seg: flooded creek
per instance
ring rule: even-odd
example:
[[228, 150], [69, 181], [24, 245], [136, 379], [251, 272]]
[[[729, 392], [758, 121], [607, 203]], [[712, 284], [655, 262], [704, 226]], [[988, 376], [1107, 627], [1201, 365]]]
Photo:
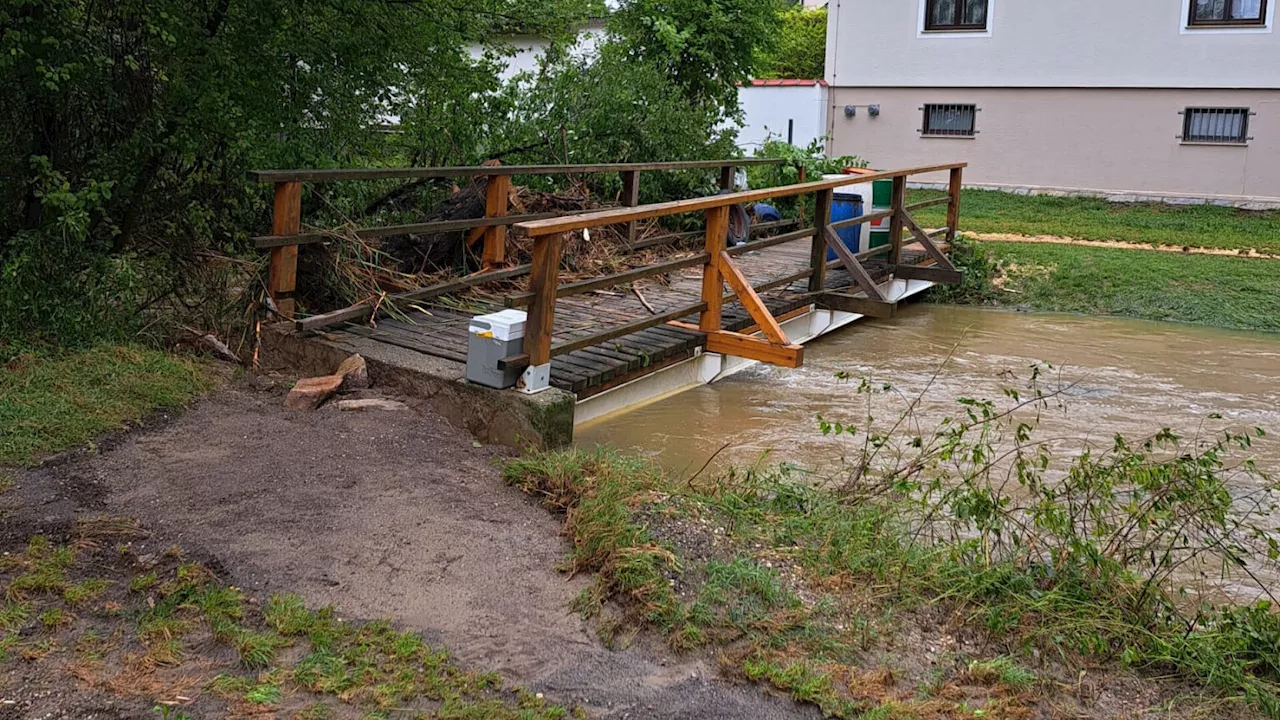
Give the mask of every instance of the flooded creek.
[[[1110, 448], [1117, 433], [1134, 443], [1168, 427], [1186, 439], [1219, 437], [1224, 430], [1243, 432], [1258, 427], [1268, 432], [1245, 453], [1234, 449], [1229, 466], [1252, 455], [1260, 472], [1280, 476], [1280, 336], [1113, 318], [1021, 313], [917, 304], [903, 309], [895, 319], [857, 323], [807, 346], [804, 367], [794, 370], [759, 365], [731, 377], [577, 428], [578, 445], [606, 444], [650, 457], [677, 478], [687, 479], [709, 465], [708, 473], [755, 464], [791, 463], [829, 478], [862, 447], [865, 432], [851, 438], [822, 435], [818, 416], [865, 429], [869, 413], [878, 432], [887, 432], [911, 402], [916, 403], [911, 420], [902, 425], [898, 437], [931, 436], [944, 418], [963, 414], [956, 398], [989, 399], [1002, 409], [1013, 404], [1003, 389], [1018, 388], [1024, 397], [1032, 366], [1053, 365], [1039, 379], [1044, 392], [1060, 391], [1040, 416], [1032, 439], [1047, 441], [1059, 463], [1089, 448]], [[1217, 593], [1247, 601], [1257, 598], [1256, 588], [1206, 577]], [[1226, 477], [1238, 499], [1264, 482], [1256, 476], [1233, 472]], [[1260, 569], [1260, 581], [1272, 589], [1280, 588], [1280, 572]], [[892, 386], [892, 391], [857, 392], [864, 379], [877, 389]], [[1036, 413], [1023, 409], [1019, 421]]]
[[[759, 365], [712, 385], [699, 387], [576, 429], [578, 445], [603, 443], [649, 456], [673, 473], [693, 473], [727, 443], [731, 443], [715, 459], [715, 466], [751, 464], [767, 453], [768, 463], [787, 462], [819, 470], [838, 460], [850, 441], [821, 435], [817, 416], [862, 426], [868, 413], [868, 395], [856, 392], [862, 378], [897, 391], [872, 395], [871, 413], [880, 429], [887, 429], [911, 400], [928, 387], [916, 410], [921, 431], [928, 433], [944, 417], [957, 415], [956, 398], [964, 396], [1002, 401], [1004, 387], [1024, 387], [1032, 364], [1049, 362], [1054, 368], [1041, 379], [1046, 390], [1069, 385], [1060, 398], [1064, 407], [1044, 412], [1036, 438], [1055, 438], [1055, 452], [1074, 453], [1088, 444], [1108, 446], [1116, 433], [1137, 440], [1167, 426], [1187, 436], [1256, 427], [1280, 434], [1280, 336], [1103, 317], [1022, 313], [918, 304], [903, 309], [895, 319], [857, 323], [807, 346], [804, 367], [794, 370]], [[1280, 474], [1280, 442], [1269, 436], [1255, 443], [1252, 451], [1263, 471]]]

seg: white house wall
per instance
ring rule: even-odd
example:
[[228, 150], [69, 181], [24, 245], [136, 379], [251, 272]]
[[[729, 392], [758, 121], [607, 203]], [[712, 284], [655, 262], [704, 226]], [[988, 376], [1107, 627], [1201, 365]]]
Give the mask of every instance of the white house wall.
[[985, 87], [1280, 88], [1280, 37], [1274, 31], [1277, 0], [1268, 3], [1268, 23], [1264, 28], [1187, 29], [1188, 0], [989, 0], [989, 33], [922, 33], [924, 0], [832, 0], [829, 4], [828, 81], [832, 86]]
[[744, 124], [739, 133], [738, 145], [749, 153], [759, 148], [770, 135], [786, 141], [790, 122], [793, 144], [803, 147], [826, 136], [825, 126], [826, 88], [817, 83], [806, 86], [749, 86], [739, 88], [739, 98], [744, 116]]

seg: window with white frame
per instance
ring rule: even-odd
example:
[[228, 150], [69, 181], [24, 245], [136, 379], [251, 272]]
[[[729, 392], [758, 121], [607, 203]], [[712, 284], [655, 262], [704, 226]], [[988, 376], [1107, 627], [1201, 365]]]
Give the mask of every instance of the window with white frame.
[[1190, 107], [1183, 111], [1183, 132], [1180, 138], [1184, 143], [1202, 143], [1244, 145], [1249, 141], [1248, 132], [1250, 108], [1224, 108]]

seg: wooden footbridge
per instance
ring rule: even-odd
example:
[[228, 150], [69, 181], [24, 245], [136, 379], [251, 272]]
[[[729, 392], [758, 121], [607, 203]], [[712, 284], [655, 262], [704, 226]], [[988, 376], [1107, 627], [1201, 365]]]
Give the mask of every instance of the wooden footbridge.
[[[523, 368], [522, 389], [531, 393], [551, 385], [587, 399], [709, 352], [794, 368], [803, 363], [803, 349], [782, 327], [790, 320], [819, 310], [851, 317], [891, 317], [902, 298], [935, 283], [957, 283], [961, 277], [947, 255], [959, 219], [962, 163], [858, 174], [795, 184], [638, 206], [638, 180], [640, 172], [720, 169], [722, 187], [729, 187], [735, 167], [769, 161], [739, 159], [712, 162], [558, 166], [521, 166], [371, 170], [266, 171], [253, 174], [259, 181], [275, 183], [273, 235], [255, 239], [259, 247], [272, 249], [269, 289], [280, 313], [292, 319], [298, 245], [334, 241], [333, 235], [301, 231], [302, 182], [487, 176], [485, 218], [356, 230], [361, 239], [427, 232], [470, 231], [472, 241], [483, 241], [484, 272], [295, 321], [296, 333], [355, 337], [465, 363], [470, 317], [510, 307], [527, 308], [528, 316], [522, 353], [503, 359], [504, 366]], [[560, 283], [566, 234], [613, 225], [626, 226], [628, 242], [619, 253], [689, 238], [688, 232], [635, 241], [636, 222], [698, 212], [704, 217], [702, 252], [599, 277]], [[622, 206], [573, 215], [508, 215], [506, 199], [512, 176], [620, 172], [623, 178]], [[812, 194], [813, 224], [802, 228], [796, 220], [757, 224], [748, 243], [726, 247], [730, 206]], [[848, 220], [831, 221], [833, 191], [840, 186], [892, 180], [892, 207]], [[838, 229], [888, 218], [890, 243], [854, 254], [839, 240]], [[947, 196], [906, 205], [906, 183], [914, 176], [946, 176]], [[531, 264], [505, 267], [508, 227], [515, 235], [534, 239]], [[925, 230], [913, 219], [914, 211], [946, 203], [947, 226]], [[508, 287], [507, 291], [469, 296], [465, 313], [447, 298], [474, 288]], [[526, 276], [525, 290], [508, 289]], [[388, 302], [398, 308], [394, 318], [385, 311]], [[636, 282], [653, 279], [638, 293]], [[828, 248], [838, 256], [828, 262]]]

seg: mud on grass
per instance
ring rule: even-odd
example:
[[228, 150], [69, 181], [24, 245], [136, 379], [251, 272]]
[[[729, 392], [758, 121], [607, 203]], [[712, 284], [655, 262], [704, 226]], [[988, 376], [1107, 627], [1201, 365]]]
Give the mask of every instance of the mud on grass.
[[714, 654], [724, 674], [754, 682], [840, 718], [1257, 717], [1239, 696], [1175, 672], [1166, 677], [1129, 670], [1107, 646], [1092, 653], [1080, 651], [1106, 634], [1082, 620], [1051, 618], [1021, 602], [976, 602], [946, 588], [965, 583], [938, 557], [911, 555], [897, 543], [902, 537], [882, 515], [846, 511], [831, 495], [783, 477], [733, 476], [693, 483], [673, 483], [643, 460], [600, 449], [542, 454], [512, 461], [505, 466], [506, 479], [565, 516], [564, 533], [573, 543], [564, 570], [596, 573], [596, 583], [578, 599], [577, 610], [594, 618], [605, 642], [624, 643], [644, 630], [657, 631], [674, 651]]
[[106, 517], [82, 520], [62, 538], [33, 535], [22, 545], [6, 548], [0, 559], [0, 698], [21, 716], [98, 717], [227, 717], [264, 716], [310, 718], [350, 717], [563, 718], [571, 713], [519, 688], [506, 688], [498, 675], [459, 668], [446, 651], [428, 644], [419, 635], [397, 632], [388, 622], [347, 622], [329, 609], [309, 610], [296, 595], [275, 595], [262, 601], [223, 581], [217, 565], [188, 558], [179, 547], [153, 552], [146, 533], [135, 521]]

